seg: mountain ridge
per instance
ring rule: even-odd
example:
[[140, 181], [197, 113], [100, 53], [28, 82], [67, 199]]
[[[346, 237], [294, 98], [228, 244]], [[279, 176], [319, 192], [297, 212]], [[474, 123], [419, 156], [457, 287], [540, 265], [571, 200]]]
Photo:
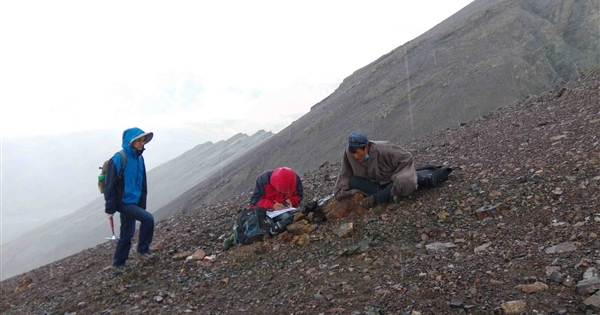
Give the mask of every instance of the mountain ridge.
[[[404, 141], [479, 118], [493, 110], [546, 90], [565, 80], [579, 77], [581, 69], [589, 68], [600, 62], [597, 24], [600, 19], [600, 4], [580, 1], [489, 1], [479, 0], [472, 3], [425, 33], [355, 72], [344, 80], [332, 94], [313, 106], [309, 112], [270, 139], [224, 169], [222, 175], [209, 178], [158, 211], [167, 214], [170, 208], [191, 212], [199, 204], [211, 204], [243, 192], [253, 181], [258, 172], [286, 165], [302, 173], [326, 162], [334, 162], [340, 160], [347, 133], [357, 130], [362, 131], [375, 140]], [[583, 51], [566, 44], [565, 37], [571, 42], [575, 41]]]

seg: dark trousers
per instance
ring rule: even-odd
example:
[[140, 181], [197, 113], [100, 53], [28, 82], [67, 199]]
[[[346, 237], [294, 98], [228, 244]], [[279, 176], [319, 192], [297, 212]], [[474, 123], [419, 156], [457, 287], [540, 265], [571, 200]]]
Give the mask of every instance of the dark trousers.
[[139, 237], [137, 249], [137, 253], [146, 253], [151, 252], [149, 248], [153, 238], [154, 226], [154, 219], [152, 214], [134, 204], [119, 204], [117, 210], [120, 214], [120, 220], [121, 224], [120, 229], [120, 236], [116, 248], [113, 261], [113, 266], [123, 266], [128, 258], [131, 245], [131, 241], [135, 233], [136, 221], [140, 221], [141, 225], [140, 226]]
[[274, 222], [277, 222], [292, 218], [293, 216], [294, 215], [289, 212], [285, 212], [273, 218], [272, 218]]
[[364, 177], [352, 176], [349, 181], [349, 188], [359, 190], [364, 193], [372, 197], [376, 203], [383, 203], [388, 202], [391, 197], [391, 190], [393, 186], [393, 181], [385, 185], [380, 185], [371, 181]]

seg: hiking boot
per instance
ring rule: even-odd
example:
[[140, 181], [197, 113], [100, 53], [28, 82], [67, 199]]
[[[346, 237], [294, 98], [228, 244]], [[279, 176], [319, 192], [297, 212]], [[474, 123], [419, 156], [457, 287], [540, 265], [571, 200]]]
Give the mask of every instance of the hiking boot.
[[111, 273], [116, 276], [119, 275], [123, 274], [125, 271], [126, 270], [124, 265], [120, 265], [122, 266], [112, 266], [111, 269]]
[[231, 235], [225, 239], [222, 245], [222, 246], [225, 251], [231, 248], [234, 244], [234, 236], [233, 234]]
[[150, 252], [146, 252], [148, 253], [136, 253], [136, 260], [141, 261], [154, 261], [158, 260], [158, 256]]
[[361, 200], [360, 201], [359, 203], [363, 208], [368, 209], [373, 208], [375, 202], [373, 197], [371, 196], [367, 197], [366, 197]]

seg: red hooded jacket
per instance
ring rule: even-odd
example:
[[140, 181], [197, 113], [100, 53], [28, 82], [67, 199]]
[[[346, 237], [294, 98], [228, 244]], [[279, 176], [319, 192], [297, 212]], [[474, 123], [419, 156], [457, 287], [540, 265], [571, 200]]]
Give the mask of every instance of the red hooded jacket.
[[299, 176], [291, 169], [287, 167], [282, 167], [272, 170], [266, 171], [257, 178], [255, 187], [251, 199], [249, 209], [257, 206], [272, 210], [275, 203], [283, 203], [286, 199], [290, 199], [292, 207], [298, 207], [303, 195], [302, 183]]

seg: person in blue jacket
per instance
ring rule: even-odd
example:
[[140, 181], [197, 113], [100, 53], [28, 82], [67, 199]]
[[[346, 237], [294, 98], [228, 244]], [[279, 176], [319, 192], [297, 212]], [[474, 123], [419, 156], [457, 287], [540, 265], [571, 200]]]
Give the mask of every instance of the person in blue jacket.
[[121, 153], [116, 153], [109, 161], [106, 172], [105, 183], [105, 211], [110, 218], [116, 212], [120, 212], [120, 237], [117, 244], [112, 265], [113, 274], [120, 274], [124, 272], [135, 230], [137, 220], [141, 222], [136, 256], [137, 260], [152, 260], [156, 258], [150, 251], [154, 230], [154, 219], [151, 213], [146, 210], [147, 182], [145, 165], [143, 156], [144, 146], [153, 139], [153, 132], [145, 132], [138, 128], [131, 128], [123, 131], [122, 142], [122, 148], [126, 158], [124, 164]]

